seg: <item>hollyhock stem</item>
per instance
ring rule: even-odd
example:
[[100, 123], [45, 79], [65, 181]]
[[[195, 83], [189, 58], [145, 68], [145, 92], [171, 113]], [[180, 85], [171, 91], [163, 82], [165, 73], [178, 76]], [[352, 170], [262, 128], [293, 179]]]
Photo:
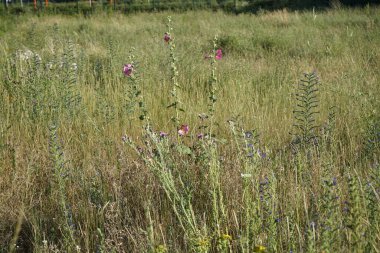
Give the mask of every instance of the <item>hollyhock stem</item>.
[[167, 17], [167, 28], [168, 32], [165, 33], [165, 35], [164, 39], [168, 44], [170, 49], [171, 73], [172, 87], [171, 94], [172, 100], [168, 108], [173, 107], [175, 110], [175, 115], [171, 117], [173, 122], [176, 127], [179, 125], [180, 121], [180, 111], [184, 111], [181, 107], [181, 103], [179, 91], [181, 87], [180, 86], [178, 82], [178, 70], [176, 65], [177, 59], [175, 55], [175, 43], [173, 38], [172, 37], [171, 32], [173, 29], [171, 26], [171, 17]]
[[209, 110], [210, 122], [210, 126], [209, 130], [211, 135], [212, 131], [213, 121], [215, 109], [215, 104], [217, 100], [216, 93], [217, 89], [216, 84], [217, 84], [216, 69], [216, 58], [219, 54], [220, 58], [219, 59], [221, 58], [221, 51], [220, 49], [216, 50], [217, 46], [217, 42], [218, 40], [217, 36], [215, 36], [213, 42], [213, 56], [211, 60], [211, 74], [208, 84], [209, 82]]

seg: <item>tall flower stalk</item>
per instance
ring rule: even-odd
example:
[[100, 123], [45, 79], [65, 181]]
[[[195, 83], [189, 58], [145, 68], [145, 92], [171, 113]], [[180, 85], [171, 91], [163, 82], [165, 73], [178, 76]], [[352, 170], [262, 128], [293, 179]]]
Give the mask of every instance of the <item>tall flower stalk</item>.
[[175, 53], [175, 42], [173, 37], [172, 34], [173, 29], [171, 25], [171, 18], [169, 15], [167, 18], [167, 31], [164, 36], [164, 41], [169, 44], [170, 56], [170, 62], [171, 76], [172, 88], [170, 93], [171, 95], [171, 101], [169, 105], [168, 104], [168, 108], [174, 108], [175, 112], [171, 119], [177, 128], [181, 121], [180, 118], [180, 112], [185, 110], [181, 107], [182, 103], [180, 97], [179, 91], [181, 88], [178, 81], [178, 77], [177, 60]]
[[210, 78], [208, 82], [208, 88], [209, 96], [208, 109], [210, 120], [210, 124], [209, 131], [211, 136], [213, 124], [215, 109], [215, 105], [217, 101], [217, 95], [216, 97], [217, 87], [216, 66], [216, 60], [220, 60], [222, 57], [222, 53], [221, 49], [217, 49], [217, 45], [218, 39], [216, 35], [213, 40], [213, 52], [210, 63], [211, 67], [211, 73]]
[[[138, 118], [142, 121], [147, 120], [147, 112], [142, 94], [139, 75], [137, 69], [139, 64], [136, 62], [136, 58], [134, 54], [134, 50], [133, 46], [130, 51], [129, 59], [129, 63], [124, 65], [123, 72], [125, 76], [129, 78], [129, 84], [127, 92], [127, 100], [128, 98], [127, 107], [127, 111], [128, 115], [134, 114], [137, 106], [139, 115]], [[133, 118], [129, 118], [130, 124], [132, 124]]]

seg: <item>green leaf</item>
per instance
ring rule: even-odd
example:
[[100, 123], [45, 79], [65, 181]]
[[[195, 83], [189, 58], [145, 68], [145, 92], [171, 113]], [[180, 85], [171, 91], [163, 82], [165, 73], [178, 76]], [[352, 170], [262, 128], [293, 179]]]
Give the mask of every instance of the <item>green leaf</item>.
[[190, 148], [186, 146], [181, 144], [182, 145], [178, 145], [176, 148], [178, 152], [179, 153], [183, 155], [188, 155], [192, 154], [192, 152]]

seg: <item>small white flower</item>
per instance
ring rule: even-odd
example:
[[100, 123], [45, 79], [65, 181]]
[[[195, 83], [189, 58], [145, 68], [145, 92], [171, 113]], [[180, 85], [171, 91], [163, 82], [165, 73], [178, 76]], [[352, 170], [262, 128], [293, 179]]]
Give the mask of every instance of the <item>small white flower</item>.
[[76, 71], [78, 68], [77, 63], [72, 63], [71, 66], [71, 70], [72, 70]]
[[245, 173], [241, 173], [241, 177], [244, 178], [248, 178], [252, 177], [252, 174], [248, 173], [243, 174]]
[[35, 59], [40, 62], [42, 60], [39, 54], [35, 53], [32, 51], [28, 49], [24, 49], [26, 50], [18, 50], [16, 54], [21, 61], [35, 60], [33, 59]]
[[31, 50], [27, 49], [20, 55], [20, 59], [26, 61], [24, 60], [28, 60], [32, 58], [34, 54]]

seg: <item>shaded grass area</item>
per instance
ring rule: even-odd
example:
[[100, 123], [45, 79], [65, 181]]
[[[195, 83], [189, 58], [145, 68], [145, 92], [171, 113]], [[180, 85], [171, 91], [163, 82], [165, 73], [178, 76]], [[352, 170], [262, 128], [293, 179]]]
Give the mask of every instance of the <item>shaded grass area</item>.
[[246, 1], [230, 0], [183, 0], [179, 1], [173, 0], [155, 0], [143, 1], [124, 0], [122, 1], [71, 1], [67, 2], [61, 1], [49, 1], [47, 7], [44, 1], [37, 1], [36, 6], [30, 1], [20, 3], [12, 2], [7, 5], [0, 6], [0, 13], [17, 14], [34, 13], [39, 15], [52, 14], [61, 14], [74, 15], [79, 14], [87, 16], [95, 14], [96, 15], [100, 12], [107, 13], [111, 13], [115, 12], [122, 13], [149, 12], [166, 11], [212, 10], [222, 10], [231, 13], [255, 13], [285, 9], [296, 11], [316, 10], [321, 11], [329, 8], [333, 8], [337, 9], [345, 7], [366, 7], [375, 6], [380, 3], [376, 0], [296, 0], [289, 1], [285, 0], [250, 0]]
[[[156, 13], [79, 17], [51, 16], [0, 16], [0, 63], [3, 68], [0, 74], [0, 176], [0, 251], [37, 252], [259, 252], [261, 245], [269, 252], [346, 252], [379, 251], [379, 135], [380, 129], [379, 106], [380, 32], [380, 12], [378, 8], [333, 10], [320, 12], [277, 12], [234, 16], [219, 12]], [[318, 100], [310, 125], [317, 141], [305, 141], [294, 125], [300, 124], [297, 106], [308, 102], [296, 100], [303, 91], [297, 86], [304, 73], [314, 72], [319, 76], [318, 92], [309, 90]], [[167, 108], [173, 98], [173, 62], [178, 70], [178, 96], [185, 111], [179, 113], [180, 121], [173, 125], [173, 108]], [[173, 45], [163, 42], [167, 15], [172, 16], [175, 61], [171, 60], [169, 48]], [[215, 85], [217, 97], [213, 117], [202, 121], [198, 114], [209, 113], [209, 85]], [[205, 56], [212, 54], [214, 35], [218, 35], [215, 47], [223, 50], [223, 58], [212, 66]], [[134, 60], [136, 81], [122, 74], [123, 66]], [[138, 101], [143, 101], [150, 120], [140, 121]], [[179, 137], [176, 130], [183, 124], [189, 125], [191, 131], [184, 137]], [[214, 67], [216, 82], [210, 83], [210, 73]], [[161, 131], [170, 134], [163, 139], [156, 135]], [[200, 140], [198, 134], [210, 135]]]

